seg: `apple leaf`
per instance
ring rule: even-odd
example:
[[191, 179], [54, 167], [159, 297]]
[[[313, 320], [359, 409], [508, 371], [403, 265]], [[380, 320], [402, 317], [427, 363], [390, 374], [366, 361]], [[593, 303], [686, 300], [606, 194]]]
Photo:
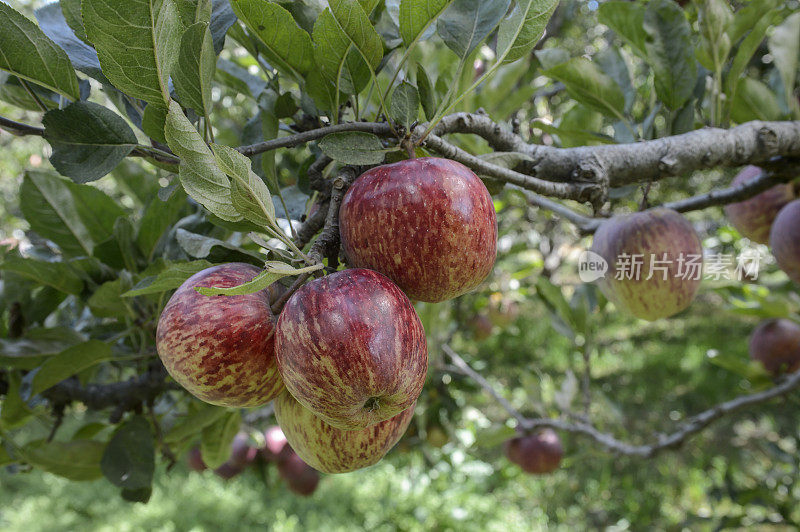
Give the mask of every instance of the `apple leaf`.
[[74, 271], [70, 265], [64, 262], [54, 262], [40, 261], [32, 258], [8, 257], [0, 265], [0, 270], [14, 272], [23, 277], [44, 285], [49, 286], [67, 294], [80, 295], [84, 285], [83, 281]]
[[413, 85], [404, 81], [396, 87], [392, 95], [389, 111], [391, 118], [396, 122], [407, 128], [416, 121], [419, 113], [420, 98], [417, 88]]
[[541, 38], [548, 22], [558, 4], [558, 0], [519, 0], [513, 10], [500, 22], [497, 39], [497, 55], [499, 63], [511, 63], [525, 56]]
[[19, 77], [36, 83], [76, 101], [80, 99], [78, 80], [70, 60], [65, 51], [50, 39], [36, 24], [13, 9], [6, 3], [0, 2], [0, 69], [6, 70]]
[[268, 188], [262, 179], [252, 171], [250, 160], [232, 147], [214, 144], [212, 148], [217, 165], [231, 180], [231, 200], [237, 211], [247, 220], [260, 226], [277, 228], [274, 206]]
[[648, 61], [654, 72], [656, 95], [669, 109], [676, 110], [682, 107], [692, 94], [697, 80], [697, 68], [692, 41], [691, 28], [682, 8], [672, 0], [654, 0], [648, 3], [644, 15], [644, 29], [647, 37], [644, 44]]
[[58, 172], [73, 179], [76, 183], [84, 183], [98, 179], [110, 172], [131, 152], [138, 143], [134, 133], [123, 118], [104, 106], [90, 102], [75, 102], [64, 108], [50, 110], [44, 116], [42, 122], [45, 127], [45, 138], [54, 149], [49, 159]]
[[570, 95], [575, 99], [595, 109], [608, 116], [619, 117], [624, 113], [625, 99], [621, 89], [610, 76], [602, 72], [596, 64], [582, 57], [578, 57], [552, 67], [545, 71], [546, 74], [562, 82]]
[[112, 359], [112, 354], [110, 345], [99, 340], [91, 340], [75, 345], [50, 358], [39, 368], [27, 374], [23, 384], [31, 376], [29, 390], [23, 389], [23, 394], [28, 399], [46, 390], [71, 376], [97, 364]]
[[146, 277], [130, 290], [122, 294], [122, 297], [131, 297], [159, 293], [177, 288], [187, 279], [196, 273], [214, 265], [206, 260], [197, 260], [188, 262], [177, 262], [169, 264], [166, 268], [155, 276]]
[[47, 442], [42, 440], [27, 445], [18, 449], [21, 459], [30, 464], [50, 473], [75, 481], [83, 481], [94, 480], [102, 477], [100, 463], [105, 447], [105, 443], [92, 440], [75, 440], [68, 442], [51, 441]]
[[161, 104], [152, 103], [147, 105], [144, 109], [142, 116], [141, 129], [152, 139], [167, 145], [165, 133], [165, 126], [168, 109]]
[[282, 72], [299, 79], [303, 78], [314, 66], [313, 57], [313, 48], [311, 38], [307, 32], [299, 27], [289, 11], [277, 4], [263, 0], [231, 0], [231, 6], [238, 17], [250, 31], [254, 35], [263, 43], [265, 55], [270, 64]]
[[[754, 15], [749, 20], [758, 20], [739, 45], [725, 79], [725, 93], [732, 102], [740, 79], [751, 59], [763, 41], [769, 28], [780, 15], [780, 11], [772, 6], [773, 2], [768, 0], [764, 0], [764, 6], [761, 2], [744, 7], [736, 14], [730, 31], [736, 36], [749, 24], [740, 24], [741, 20], [740, 15]], [[730, 39], [735, 42], [734, 38]]]
[[213, 423], [205, 427], [202, 432], [201, 449], [201, 455], [204, 463], [211, 469], [215, 469], [221, 466], [230, 457], [231, 449], [231, 444], [241, 425], [241, 414], [237, 411], [229, 411], [226, 415], [222, 416]]
[[201, 294], [207, 296], [226, 295], [224, 296], [244, 295], [254, 293], [264, 289], [282, 277], [298, 275], [315, 271], [324, 268], [322, 263], [300, 268], [294, 268], [287, 264], [276, 261], [266, 261], [264, 268], [266, 268], [250, 281], [241, 285], [226, 288], [212, 287], [196, 287], [195, 290]]
[[96, 48], [103, 72], [116, 87], [131, 96], [153, 103], [167, 104], [170, 100], [168, 81], [180, 44], [182, 29], [177, 8], [173, 0], [129, 0], [122, 2], [115, 0], [82, 0], [82, 15], [87, 36]]
[[231, 199], [231, 183], [227, 176], [216, 164], [214, 156], [193, 125], [186, 117], [178, 103], [172, 101], [166, 118], [165, 135], [169, 146], [180, 158], [179, 176], [182, 185], [188, 194], [215, 215], [226, 221], [238, 221], [243, 218], [235, 208]]
[[198, 410], [186, 416], [175, 423], [172, 427], [164, 436], [164, 442], [171, 445], [177, 444], [190, 437], [193, 436], [228, 413], [227, 409], [203, 403]]
[[405, 45], [409, 47], [424, 36], [428, 30], [442, 13], [452, 4], [453, 0], [401, 0], [399, 8], [399, 24], [400, 34]]
[[497, 25], [507, 12], [511, 0], [455, 0], [437, 20], [437, 32], [447, 46], [461, 58], [468, 56]]
[[432, 119], [435, 115], [437, 103], [436, 94], [434, 87], [429, 77], [422, 64], [418, 62], [417, 67], [417, 73], [416, 78], [419, 95], [424, 113], [427, 119]]
[[216, 57], [208, 24], [199, 22], [188, 27], [181, 38], [179, 54], [172, 76], [175, 89], [183, 105], [192, 108], [197, 113], [203, 116], [207, 116], [211, 109], [211, 85], [216, 68]]
[[600, 4], [598, 11], [598, 21], [610, 28], [633, 48], [635, 52], [645, 58], [645, 41], [647, 36], [643, 27], [645, 10], [645, 5], [639, 3], [616, 0]]
[[105, 477], [113, 484], [119, 487], [132, 490], [137, 489], [145, 489], [151, 487], [155, 466], [155, 445], [154, 438], [149, 422], [139, 414], [121, 425], [115, 432], [108, 443], [101, 459], [101, 469]]
[[741, 123], [753, 120], [779, 120], [782, 115], [778, 99], [768, 86], [758, 80], [750, 78], [741, 78], [731, 105], [731, 116], [734, 121]]
[[363, 132], [342, 132], [329, 134], [319, 141], [319, 147], [324, 153], [333, 159], [345, 164], [364, 165], [379, 164], [383, 162], [385, 155], [385, 150], [379, 138], [371, 133]]
[[774, 63], [781, 75], [787, 102], [791, 106], [793, 95], [796, 75], [798, 71], [798, 61], [800, 57], [800, 11], [789, 16], [779, 25], [775, 28], [768, 41], [768, 45], [770, 52], [774, 58]]
[[81, 12], [81, 0], [60, 0], [57, 4], [60, 8], [66, 23], [73, 31], [75, 36], [86, 43], [89, 43], [84, 27]]
[[176, 4], [182, 24], [187, 28], [196, 23], [209, 23], [211, 19], [212, 9], [212, 4], [211, 0], [176, 0]]

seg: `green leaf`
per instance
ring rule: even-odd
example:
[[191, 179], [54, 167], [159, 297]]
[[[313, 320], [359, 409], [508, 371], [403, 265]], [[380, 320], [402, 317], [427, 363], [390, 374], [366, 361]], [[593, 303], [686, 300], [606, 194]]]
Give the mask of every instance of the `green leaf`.
[[684, 12], [673, 0], [652, 0], [647, 6], [644, 17], [644, 29], [646, 33], [645, 47], [648, 61], [654, 71], [656, 95], [669, 109], [677, 110], [691, 97], [697, 78], [697, 68], [692, 41], [692, 33]]
[[165, 127], [165, 133], [169, 146], [180, 158], [179, 177], [183, 187], [189, 195], [221, 219], [228, 221], [238, 221], [243, 218], [234, 207], [231, 198], [231, 183], [227, 176], [217, 167], [213, 154], [194, 127], [184, 114], [179, 104], [173, 101], [170, 105]]
[[790, 110], [792, 106], [793, 95], [798, 68], [798, 60], [800, 56], [800, 12], [796, 12], [785, 19], [785, 21], [776, 27], [768, 41], [768, 46], [776, 68], [780, 72], [784, 87], [784, 91]]
[[168, 110], [161, 104], [148, 104], [145, 108], [142, 117], [141, 129], [150, 137], [155, 140], [164, 144], [167, 144], [165, 133], [165, 126]]
[[213, 264], [205, 260], [198, 260], [196, 261], [170, 263], [165, 269], [155, 276], [145, 278], [132, 289], [122, 294], [122, 297], [131, 297], [159, 293], [177, 288], [187, 279], [196, 273], [205, 269], [213, 266]]
[[8, 452], [5, 447], [0, 445], [0, 467], [8, 465], [13, 463], [16, 461]]
[[503, 425], [493, 426], [477, 431], [475, 441], [472, 446], [474, 449], [485, 448], [491, 448], [499, 446], [509, 439], [514, 438], [517, 434], [516, 429]]
[[41, 365], [44, 360], [74, 345], [86, 340], [85, 336], [71, 329], [57, 327], [47, 329], [37, 328], [28, 330], [23, 338], [15, 339], [0, 339], [0, 363], [8, 367], [30, 370]]
[[99, 190], [87, 185], [76, 184], [50, 173], [30, 171], [25, 174], [20, 190], [20, 207], [32, 230], [57, 244], [66, 255], [76, 256], [85, 255], [90, 256], [95, 245], [108, 239], [113, 233], [113, 224], [119, 216], [125, 215], [124, 211], [116, 202]]
[[180, 419], [164, 436], [164, 441], [169, 445], [177, 444], [188, 438], [193, 436], [201, 431], [208, 426], [214, 423], [222, 417], [228, 414], [227, 409], [206, 404], [199, 405], [199, 410]]
[[105, 477], [113, 484], [119, 487], [133, 490], [151, 487], [155, 466], [155, 446], [154, 437], [149, 423], [143, 416], [134, 416], [116, 430], [105, 449], [101, 461], [101, 469]]
[[94, 480], [102, 477], [100, 462], [106, 444], [97, 441], [89, 440], [74, 440], [69, 442], [46, 441], [34, 442], [19, 449], [21, 458], [28, 463], [47, 472], [75, 481], [83, 481]]
[[373, 72], [377, 70], [383, 57], [383, 44], [379, 35], [371, 23], [361, 4], [356, 0], [329, 0], [329, 9], [340, 28], [350, 41], [353, 46], [370, 66]]
[[629, 112], [633, 105], [636, 94], [627, 65], [618, 48], [614, 47], [609, 47], [594, 56], [593, 60], [600, 68], [603, 72], [613, 79], [622, 90], [625, 98], [625, 111]]
[[496, 55], [501, 63], [511, 63], [527, 55], [542, 36], [549, 20], [558, 4], [558, 0], [518, 0], [514, 8], [500, 24], [498, 30]]
[[407, 128], [418, 119], [420, 99], [416, 86], [404, 81], [397, 86], [393, 92], [389, 108], [389, 114], [394, 121]]
[[578, 57], [557, 65], [545, 71], [545, 74], [563, 82], [570, 96], [582, 103], [597, 110], [605, 115], [620, 118], [624, 115], [625, 98], [620, 87], [616, 84], [612, 78], [601, 71], [596, 64], [582, 57]]
[[37, 395], [71, 376], [99, 363], [112, 359], [112, 353], [109, 344], [98, 340], [89, 340], [89, 341], [70, 347], [50, 358], [38, 369], [31, 382], [30, 398]]
[[[34, 11], [38, 23], [41, 30], [60, 47], [65, 51], [75, 69], [81, 71], [105, 85], [110, 85], [109, 81], [102, 72], [96, 51], [85, 41], [78, 37], [70, 26], [73, 22], [68, 23], [65, 18], [65, 14], [58, 2], [52, 2], [44, 5]], [[80, 0], [69, 0], [77, 5], [77, 14], [80, 31], [83, 32], [82, 20], [80, 18]], [[82, 83], [79, 79], [79, 88]]]
[[426, 117], [429, 120], [433, 118], [435, 114], [437, 105], [435, 89], [429, 77], [422, 64], [418, 62], [417, 67], [417, 75], [416, 77], [420, 100]]
[[337, 87], [334, 83], [324, 76], [320, 70], [312, 70], [307, 76], [305, 82], [305, 89], [318, 109], [326, 113], [330, 116], [334, 116], [334, 112], [336, 105]]
[[193, 109], [202, 116], [208, 116], [212, 106], [211, 95], [211, 85], [216, 68], [216, 56], [214, 52], [212, 39], [210, 31], [206, 23], [199, 22], [187, 28], [182, 37], [178, 59], [172, 74], [175, 89], [182, 104]]
[[437, 20], [437, 31], [447, 46], [461, 58], [468, 56], [498, 24], [508, 10], [511, 0], [455, 0]]
[[231, 199], [235, 208], [245, 219], [263, 227], [277, 227], [274, 206], [268, 188], [262, 179], [252, 171], [250, 160], [233, 148], [214, 144], [212, 148], [218, 167], [231, 178]]
[[66, 53], [48, 37], [31, 21], [13, 9], [6, 3], [0, 2], [0, 70], [6, 70], [19, 77], [36, 83], [76, 101], [80, 99], [78, 80], [71, 62]]
[[263, 256], [258, 253], [245, 250], [236, 246], [218, 239], [190, 232], [184, 229], [180, 228], [176, 232], [176, 238], [181, 248], [190, 256], [196, 258], [207, 258], [212, 262], [216, 263], [221, 262], [243, 262], [259, 264], [263, 264]]
[[422, 38], [426, 31], [449, 6], [454, 0], [401, 0], [399, 8], [399, 24], [400, 34], [403, 40], [404, 44], [408, 47]]
[[159, 244], [165, 236], [169, 228], [176, 222], [187, 207], [186, 195], [182, 190], [176, 190], [166, 201], [162, 201], [159, 197], [155, 196], [145, 209], [140, 222], [136, 240], [136, 244], [143, 255], [148, 261], [152, 259]]
[[176, 0], [176, 4], [182, 24], [187, 28], [192, 25], [199, 22], [208, 24], [211, 20], [212, 8], [212, 4], [211, 0]]
[[[775, 9], [767, 9], [766, 8], [756, 10], [756, 14], [761, 14], [760, 18], [740, 44], [735, 55], [725, 79], [725, 92], [729, 99], [729, 101], [733, 101], [738, 83], [742, 75], [754, 54], [763, 41], [767, 31], [774, 21], [778, 16], [779, 11]], [[759, 4], [752, 4], [736, 15], [734, 22], [732, 31], [736, 31], [738, 18], [741, 12], [750, 13], [750, 8]]]
[[58, 172], [80, 183], [96, 180], [113, 170], [133, 149], [138, 143], [135, 135], [123, 118], [105, 107], [91, 102], [75, 102], [62, 109], [54, 109], [45, 113], [42, 122], [45, 127], [45, 138], [51, 145], [54, 151], [49, 159]]
[[48, 262], [36, 260], [31, 258], [9, 257], [0, 264], [0, 270], [15, 272], [19, 275], [40, 284], [52, 287], [62, 292], [75, 295], [80, 295], [84, 285], [83, 281], [66, 262]]
[[170, 101], [168, 80], [179, 49], [182, 30], [177, 8], [173, 0], [128, 0], [121, 2], [114, 0], [82, 0], [82, 14], [87, 36], [96, 48], [103, 72], [116, 87], [131, 96], [148, 102], [165, 105]]
[[616, 0], [602, 3], [599, 7], [598, 14], [598, 21], [610, 28], [633, 48], [642, 57], [646, 56], [645, 43], [647, 35], [644, 29], [644, 19], [646, 6], [641, 3]]
[[781, 116], [781, 110], [776, 96], [769, 87], [760, 81], [750, 78], [742, 78], [739, 83], [731, 107], [731, 116], [737, 123], [743, 123], [752, 120], [779, 120]]
[[81, 12], [81, 0], [60, 0], [59, 4], [61, 8], [64, 18], [71, 29], [78, 38], [85, 42], [89, 42], [84, 27]]
[[379, 138], [371, 133], [363, 132], [342, 132], [326, 135], [319, 143], [319, 148], [328, 156], [344, 164], [361, 165], [380, 164], [384, 159], [385, 151]]
[[230, 457], [231, 449], [231, 444], [241, 425], [241, 417], [238, 411], [233, 411], [220, 418], [212, 424], [204, 428], [202, 432], [201, 449], [201, 455], [204, 463], [211, 469], [215, 469], [221, 466]]
[[18, 372], [7, 372], [8, 388], [0, 405], [0, 427], [4, 430], [12, 430], [24, 426], [30, 419], [32, 415], [31, 410], [21, 396], [21, 379]]
[[131, 283], [129, 278], [121, 278], [103, 283], [92, 295], [87, 301], [87, 304], [91, 310], [93, 315], [98, 317], [121, 318], [132, 317], [126, 302], [120, 298], [130, 287]]
[[277, 4], [264, 0], [231, 0], [231, 6], [238, 17], [250, 31], [254, 35], [259, 39], [264, 46], [265, 56], [270, 64], [282, 72], [301, 80], [314, 67], [312, 41], [308, 33], [299, 27], [289, 11]]
[[254, 293], [264, 289], [282, 277], [298, 275], [315, 271], [322, 269], [324, 265], [321, 263], [314, 265], [301, 268], [294, 268], [287, 264], [276, 261], [266, 261], [264, 268], [266, 268], [250, 281], [238, 286], [224, 288], [212, 287], [200, 287], [194, 288], [202, 295], [207, 296], [226, 295], [224, 296], [244, 295]]

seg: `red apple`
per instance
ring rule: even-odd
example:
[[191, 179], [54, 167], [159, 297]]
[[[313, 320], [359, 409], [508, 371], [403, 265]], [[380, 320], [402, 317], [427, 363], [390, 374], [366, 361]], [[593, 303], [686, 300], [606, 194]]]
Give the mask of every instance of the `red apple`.
[[436, 302], [453, 298], [477, 287], [490, 273], [496, 257], [497, 224], [493, 202], [484, 184], [472, 171], [460, 163], [440, 158], [416, 158], [373, 168], [361, 175], [347, 191], [340, 208], [340, 229], [342, 245], [352, 266], [374, 269], [389, 277], [413, 300]]
[[231, 449], [231, 455], [228, 461], [235, 466], [244, 467], [251, 464], [255, 459], [258, 454], [258, 449], [250, 445], [248, 433], [240, 432], [233, 439]]
[[207, 469], [207, 467], [202, 458], [201, 451], [199, 447], [194, 447], [188, 452], [187, 459], [187, 463], [190, 468], [191, 469], [198, 472], [201, 472]]
[[275, 414], [292, 448], [302, 460], [315, 469], [327, 473], [343, 473], [363, 468], [377, 463], [399, 440], [408, 426], [414, 413], [414, 404], [396, 416], [365, 428], [354, 430], [341, 430], [330, 425], [295, 400], [288, 392], [284, 392], [275, 401]]
[[218, 468], [214, 470], [214, 473], [225, 480], [229, 480], [234, 477], [240, 474], [243, 470], [243, 466], [238, 466], [230, 462], [226, 462]]
[[773, 223], [770, 235], [770, 247], [778, 265], [794, 282], [800, 283], [800, 200], [794, 200], [781, 209]]
[[265, 460], [270, 461], [279, 461], [280, 457], [289, 452], [291, 452], [291, 450], [287, 443], [287, 440], [282, 430], [279, 426], [272, 426], [267, 429], [264, 434], [265, 438], [265, 445], [261, 451]]
[[[776, 216], [783, 207], [795, 197], [791, 184], [778, 184], [744, 201], [727, 205], [724, 209], [733, 226], [744, 236], [755, 242], [767, 244], [769, 240], [770, 228]], [[759, 176], [762, 171], [758, 166], [747, 166], [737, 174], [731, 184], [735, 186], [743, 184]]]
[[198, 398], [212, 404], [230, 407], [252, 407], [262, 405], [274, 398], [283, 389], [274, 354], [274, 317], [270, 309], [268, 290], [246, 295], [228, 296], [205, 296], [198, 293], [194, 287], [231, 287], [247, 282], [260, 272], [258, 267], [242, 263], [231, 263], [209, 268], [197, 273], [184, 282], [170, 299], [160, 317], [157, 332], [157, 351], [170, 375], [181, 385]]
[[527, 473], [536, 474], [550, 473], [559, 467], [563, 454], [563, 449], [558, 435], [552, 429], [546, 429], [536, 434], [520, 436], [507, 441], [505, 445], [505, 453], [509, 460], [519, 466]]
[[425, 334], [419, 318], [405, 294], [387, 278], [376, 272], [364, 269], [349, 269], [320, 278], [303, 286], [289, 299], [280, 316], [276, 330], [276, 354], [279, 368], [287, 389], [302, 404], [333, 426], [344, 429], [357, 429], [366, 427], [395, 416], [413, 404], [422, 390], [427, 370], [427, 354]]
[[761, 322], [751, 335], [749, 343], [749, 353], [752, 359], [760, 361], [766, 370], [775, 376], [779, 375], [785, 372], [794, 372], [800, 369], [800, 325], [787, 319], [769, 319]]
[[316, 489], [320, 479], [319, 473], [307, 464], [294, 452], [290, 450], [277, 464], [277, 468], [280, 476], [286, 481], [289, 488], [293, 492], [303, 496], [310, 496]]
[[692, 225], [682, 216], [673, 210], [658, 208], [614, 217], [603, 222], [595, 234], [591, 250], [608, 262], [608, 270], [600, 280], [599, 285], [604, 294], [621, 309], [639, 318], [653, 320], [670, 316], [687, 308], [693, 300], [702, 278], [702, 249], [700, 241]]

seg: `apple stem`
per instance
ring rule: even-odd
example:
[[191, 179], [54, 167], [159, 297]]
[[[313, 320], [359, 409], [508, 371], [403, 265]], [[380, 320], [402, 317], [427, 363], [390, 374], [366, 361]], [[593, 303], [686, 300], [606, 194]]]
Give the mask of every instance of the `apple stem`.
[[401, 145], [407, 152], [409, 159], [416, 159], [416, 152], [414, 143], [412, 142], [410, 138], [406, 138], [401, 141]]

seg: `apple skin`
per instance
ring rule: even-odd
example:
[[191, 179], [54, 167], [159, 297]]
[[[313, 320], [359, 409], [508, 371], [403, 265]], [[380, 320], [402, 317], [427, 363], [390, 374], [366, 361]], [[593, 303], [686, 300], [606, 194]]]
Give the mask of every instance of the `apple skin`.
[[[770, 228], [779, 211], [795, 197], [792, 186], [788, 184], [778, 184], [744, 201], [726, 205], [724, 210], [732, 225], [744, 236], [757, 243], [767, 244], [769, 240]], [[762, 171], [758, 166], [747, 166], [737, 174], [731, 184], [733, 186], [741, 185], [760, 175]]]
[[[678, 277], [680, 256], [688, 260], [691, 256], [702, 255], [701, 243], [691, 224], [677, 212], [667, 209], [658, 208], [614, 217], [604, 221], [595, 234], [591, 250], [603, 257], [609, 265], [606, 275], [597, 282], [605, 295], [621, 309], [639, 318], [651, 321], [673, 315], [687, 308], [693, 300], [701, 281], [702, 270], [696, 279]], [[641, 255], [641, 274], [638, 279], [615, 279], [615, 268], [618, 258], [625, 254], [629, 256]], [[661, 261], [666, 253], [667, 269], [666, 280], [662, 271], [654, 270], [652, 278], [646, 279], [650, 272], [651, 254], [655, 254], [656, 260]]]
[[790, 320], [781, 318], [764, 320], [757, 327], [752, 334], [749, 341], [749, 354], [752, 359], [760, 361], [766, 370], [774, 376], [778, 376], [785, 372], [792, 373], [800, 369], [800, 325]]
[[315, 469], [327, 473], [344, 473], [357, 470], [374, 464], [381, 460], [403, 435], [413, 417], [415, 403], [399, 414], [391, 418], [363, 429], [355, 430], [344, 430], [333, 427], [295, 400], [288, 392], [284, 392], [274, 402], [276, 417], [288, 440], [290, 446], [302, 460]]
[[544, 474], [552, 472], [559, 467], [563, 454], [563, 449], [558, 435], [552, 429], [546, 429], [536, 434], [520, 436], [507, 441], [505, 445], [505, 454], [511, 462], [521, 467], [525, 472], [533, 474]]
[[157, 349], [160, 357], [170, 375], [182, 386], [199, 399], [211, 404], [228, 407], [253, 407], [262, 405], [273, 399], [283, 388], [274, 353], [274, 329], [275, 319], [270, 309], [268, 289], [253, 294], [232, 296], [202, 296], [194, 288], [198, 286], [232, 287], [247, 282], [261, 271], [258, 267], [241, 263], [230, 263], [205, 269], [186, 280], [173, 295], [162, 312], [157, 329]]
[[460, 163], [446, 159], [426, 157], [406, 160], [370, 169], [359, 177], [347, 191], [340, 207], [340, 232], [343, 248], [352, 266], [373, 269], [389, 277], [414, 301], [438, 302], [453, 298], [477, 287], [490, 274], [496, 258], [497, 224], [493, 202], [483, 182], [469, 169]]
[[303, 461], [295, 452], [290, 450], [277, 464], [278, 473], [286, 482], [291, 491], [302, 496], [310, 496], [316, 489], [320, 479], [319, 473]]
[[334, 427], [352, 430], [366, 427], [395, 416], [413, 404], [421, 392], [427, 372], [427, 351], [425, 335], [419, 317], [405, 294], [387, 278], [376, 272], [364, 269], [348, 269], [326, 276], [304, 285], [289, 299], [279, 318], [275, 334], [278, 365], [286, 387], [298, 401]]
[[789, 203], [779, 212], [772, 225], [770, 236], [770, 247], [778, 265], [794, 282], [800, 283], [800, 198]]
[[265, 460], [277, 462], [280, 461], [281, 457], [292, 451], [288, 445], [287, 440], [282, 430], [279, 426], [271, 426], [264, 432], [265, 440], [265, 445], [261, 450], [262, 455]]

